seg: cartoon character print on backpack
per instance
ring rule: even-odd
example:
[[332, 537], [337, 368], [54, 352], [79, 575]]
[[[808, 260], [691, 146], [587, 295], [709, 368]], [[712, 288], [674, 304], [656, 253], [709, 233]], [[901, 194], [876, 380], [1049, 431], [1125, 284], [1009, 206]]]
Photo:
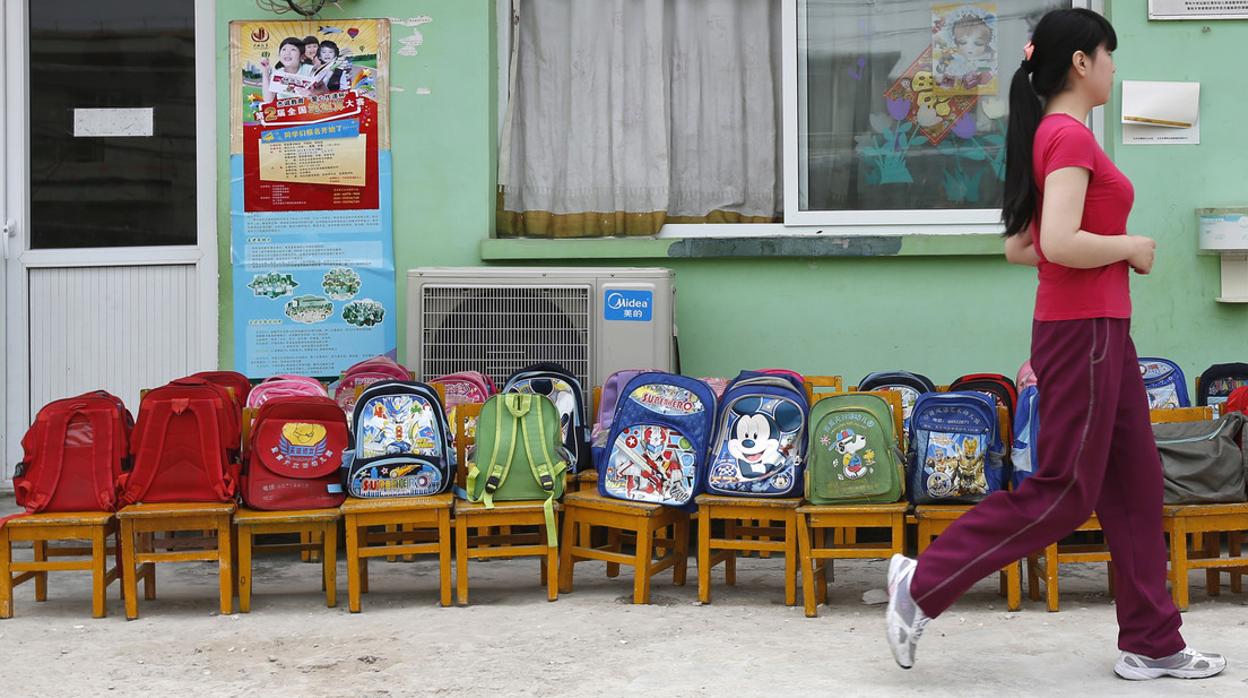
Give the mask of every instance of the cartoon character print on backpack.
[[867, 448], [867, 437], [849, 428], [839, 431], [834, 440], [826, 435], [821, 440], [822, 444], [832, 448], [839, 455], [842, 468], [839, 478], [845, 480], [857, 480], [871, 473], [873, 467], [876, 463], [874, 450]]
[[629, 499], [643, 501], [687, 501], [692, 488], [692, 473], [696, 460], [691, 443], [676, 430], [656, 425], [641, 425], [625, 428], [619, 433], [613, 452], [614, 458], [609, 462], [606, 475], [606, 485], [609, 489], [621, 492]]
[[430, 456], [437, 456], [441, 445], [437, 443], [436, 416], [428, 402], [416, 396], [406, 395], [389, 395], [370, 400], [362, 417], [360, 456], [366, 458], [384, 455], [407, 454]]
[[288, 422], [282, 426], [280, 441], [270, 450], [278, 461], [304, 470], [320, 466], [334, 455], [328, 448], [328, 431], [324, 425], [311, 423]]
[[788, 489], [792, 475], [783, 471], [791, 468], [799, 430], [803, 422], [803, 415], [796, 406], [786, 401], [771, 398], [749, 397], [732, 404], [731, 410], [736, 420], [724, 448], [711, 475], [712, 483], [718, 486], [728, 486], [734, 483], [772, 479], [771, 485], [778, 490]]
[[927, 490], [931, 496], [939, 498], [954, 496], [976, 496], [986, 494], [988, 487], [984, 472], [984, 445], [982, 436], [933, 432], [930, 436], [924, 462]]

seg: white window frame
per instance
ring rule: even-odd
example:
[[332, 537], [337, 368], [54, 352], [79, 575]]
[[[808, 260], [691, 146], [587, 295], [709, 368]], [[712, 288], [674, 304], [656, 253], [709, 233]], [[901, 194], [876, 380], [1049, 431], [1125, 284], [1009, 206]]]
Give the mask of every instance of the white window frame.
[[[799, 209], [800, 146], [797, 127], [801, 116], [798, 87], [798, 0], [778, 0], [782, 5], [782, 128], [783, 134], [784, 222], [765, 224], [665, 224], [657, 235], [660, 239], [822, 236], [874, 236], [999, 234], [1004, 230], [999, 209], [956, 209], [805, 211]], [[512, 9], [523, 0], [497, 0], [499, 140], [500, 145], [509, 99], [509, 81], [512, 53]], [[1088, 118], [1098, 142], [1104, 144], [1104, 107], [1096, 107]], [[1104, 15], [1104, 0], [1071, 0], [1073, 7], [1091, 9]]]

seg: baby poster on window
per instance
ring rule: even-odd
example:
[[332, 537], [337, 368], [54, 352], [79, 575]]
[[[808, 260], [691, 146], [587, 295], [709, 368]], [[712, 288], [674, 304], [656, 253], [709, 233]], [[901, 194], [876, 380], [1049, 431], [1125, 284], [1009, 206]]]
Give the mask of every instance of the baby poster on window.
[[997, 6], [993, 3], [961, 3], [932, 6], [932, 69], [937, 93], [944, 95], [973, 95], [996, 94], [998, 90], [998, 39]]

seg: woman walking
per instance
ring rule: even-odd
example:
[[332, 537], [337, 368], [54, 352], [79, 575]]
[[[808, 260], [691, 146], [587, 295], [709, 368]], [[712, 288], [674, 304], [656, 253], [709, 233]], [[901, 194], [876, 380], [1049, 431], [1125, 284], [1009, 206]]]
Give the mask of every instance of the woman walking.
[[1161, 465], [1152, 437], [1147, 400], [1129, 330], [1131, 311], [1129, 273], [1149, 274], [1154, 260], [1154, 240], [1125, 233], [1135, 192], [1129, 180], [1112, 163], [1084, 124], [1091, 109], [1108, 101], [1113, 83], [1116, 34], [1107, 19], [1087, 9], [1051, 11], [1038, 23], [1011, 85], [1004, 209], [1007, 261], [1039, 268], [1030, 360], [1041, 392], [1037, 471], [1015, 491], [994, 493], [952, 525], [916, 560], [895, 555], [888, 572], [887, 639], [898, 665], [910, 669], [922, 629], [981, 578], [1071, 533], [1095, 512], [1105, 532], [1116, 574], [1116, 606], [1121, 654], [1113, 670], [1123, 678], [1139, 680], [1164, 677], [1207, 678], [1223, 671], [1225, 658], [1188, 649], [1179, 631], [1181, 619], [1166, 590], [1167, 555], [1161, 527], [1163, 484]]

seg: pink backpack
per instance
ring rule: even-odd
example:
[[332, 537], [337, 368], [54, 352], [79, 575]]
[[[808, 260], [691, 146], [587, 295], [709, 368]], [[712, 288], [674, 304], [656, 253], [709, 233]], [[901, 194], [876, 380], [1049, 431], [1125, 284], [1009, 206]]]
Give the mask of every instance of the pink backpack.
[[1037, 378], [1031, 366], [1030, 361], [1026, 361], [1020, 368], [1015, 381], [1016, 388], [1021, 393], [1022, 390], [1037, 383]]
[[360, 373], [376, 373], [385, 374], [389, 380], [412, 381], [412, 374], [407, 368], [387, 356], [380, 355], [356, 363], [343, 372], [344, 377]]
[[334, 399], [348, 416], [353, 413], [358, 394], [365, 388], [377, 382], [388, 380], [412, 381], [410, 370], [386, 356], [377, 356], [359, 362], [346, 369], [339, 380], [333, 386]]
[[247, 398], [247, 407], [258, 408], [270, 399], [279, 396], [310, 396], [329, 397], [325, 387], [317, 380], [313, 378], [288, 374], [281, 374], [269, 378], [253, 388]]
[[484, 374], [476, 371], [465, 371], [446, 375], [429, 380], [430, 385], [439, 384], [444, 385], [446, 396], [446, 405], [448, 410], [460, 404], [482, 404], [491, 396], [497, 393], [497, 389], [491, 379]]

